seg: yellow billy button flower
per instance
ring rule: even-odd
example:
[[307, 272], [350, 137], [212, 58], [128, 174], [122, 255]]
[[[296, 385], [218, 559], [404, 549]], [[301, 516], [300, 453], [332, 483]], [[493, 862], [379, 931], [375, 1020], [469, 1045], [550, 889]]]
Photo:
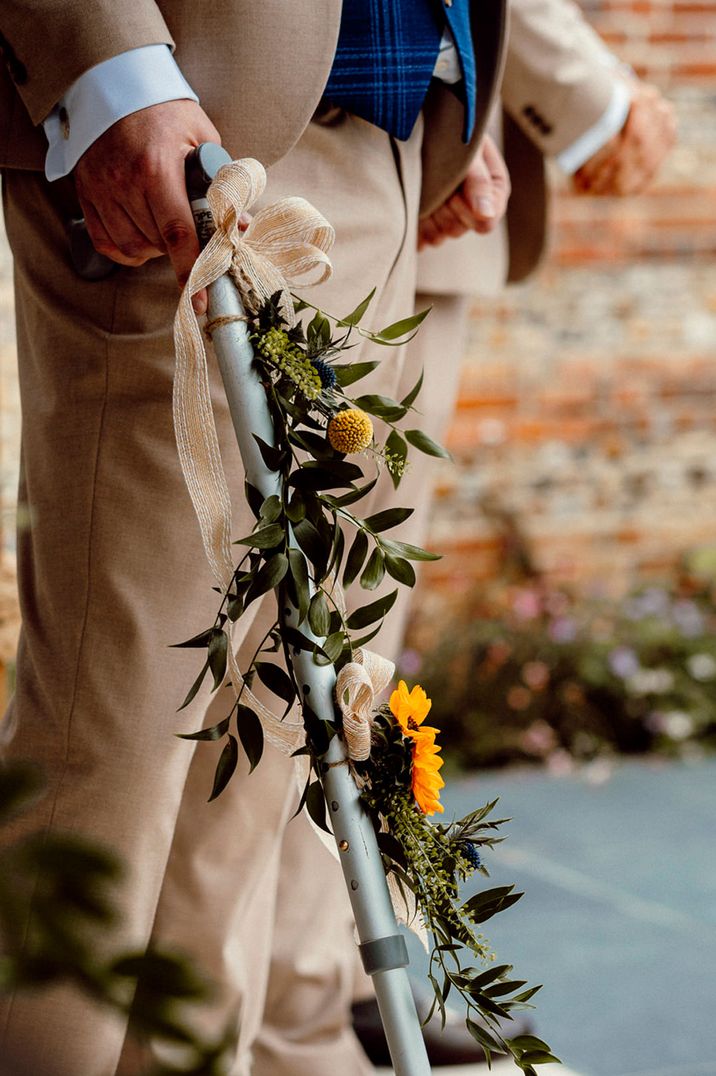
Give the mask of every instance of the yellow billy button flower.
[[441, 749], [435, 742], [438, 729], [422, 725], [432, 705], [422, 687], [417, 685], [409, 692], [406, 683], [401, 680], [396, 691], [392, 693], [389, 703], [391, 711], [399, 723], [405, 735], [413, 741], [412, 790], [418, 805], [425, 815], [445, 811], [439, 800], [439, 793], [445, 782], [438, 772], [444, 761], [438, 757]]
[[373, 427], [370, 417], [364, 412], [358, 409], [353, 408], [339, 411], [329, 422], [327, 432], [329, 441], [334, 450], [343, 454], [361, 452], [370, 445], [373, 437]]

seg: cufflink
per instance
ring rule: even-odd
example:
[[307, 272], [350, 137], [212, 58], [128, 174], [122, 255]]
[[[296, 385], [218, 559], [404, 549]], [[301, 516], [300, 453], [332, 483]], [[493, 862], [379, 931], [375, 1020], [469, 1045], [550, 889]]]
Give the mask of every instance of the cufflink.
[[70, 136], [70, 122], [68, 113], [66, 108], [64, 106], [59, 109], [58, 117], [62, 136], [65, 140], [68, 140]]

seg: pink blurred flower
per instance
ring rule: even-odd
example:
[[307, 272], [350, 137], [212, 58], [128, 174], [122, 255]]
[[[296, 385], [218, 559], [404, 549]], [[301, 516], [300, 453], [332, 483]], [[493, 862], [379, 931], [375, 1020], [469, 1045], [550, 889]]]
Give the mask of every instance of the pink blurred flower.
[[544, 689], [549, 682], [550, 674], [549, 668], [545, 662], [541, 661], [530, 661], [525, 664], [522, 670], [522, 677], [526, 685], [534, 691], [540, 691]]
[[520, 589], [515, 595], [513, 599], [512, 606], [513, 611], [520, 620], [531, 620], [536, 618], [540, 615], [541, 609], [541, 604], [540, 597], [536, 591], [528, 589]]

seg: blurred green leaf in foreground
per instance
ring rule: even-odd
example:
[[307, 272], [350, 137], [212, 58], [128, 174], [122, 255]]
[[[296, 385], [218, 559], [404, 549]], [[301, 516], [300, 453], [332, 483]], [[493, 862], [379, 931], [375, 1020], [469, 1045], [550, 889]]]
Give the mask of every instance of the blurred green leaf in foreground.
[[[141, 1040], [151, 1040], [164, 1060], [151, 1068], [151, 1076], [167, 1076], [181, 1073], [187, 1076], [226, 1076], [235, 1044], [235, 1028], [228, 1031], [218, 1042], [208, 1043], [192, 1027], [199, 1005], [210, 1000], [212, 990], [185, 958], [151, 948], [135, 952], [117, 952], [112, 946], [112, 928], [119, 920], [121, 865], [110, 852], [76, 836], [37, 833], [0, 849], [0, 994], [70, 983], [85, 994], [90, 1004], [108, 1006], [128, 1018], [129, 1034]], [[31, 767], [15, 766], [0, 770], [0, 832], [12, 817], [22, 813], [43, 791], [43, 781]]]

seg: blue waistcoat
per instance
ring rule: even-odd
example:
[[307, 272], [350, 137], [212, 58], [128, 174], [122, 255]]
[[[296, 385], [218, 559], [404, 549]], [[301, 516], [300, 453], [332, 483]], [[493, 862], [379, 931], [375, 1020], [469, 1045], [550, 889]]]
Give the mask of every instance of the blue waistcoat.
[[399, 139], [408, 139], [425, 100], [439, 52], [440, 42], [447, 23], [450, 27], [457, 50], [463, 78], [456, 88], [465, 106], [464, 140], [468, 141], [473, 131], [475, 118], [476, 76], [470, 20], [470, 0], [454, 0], [450, 6], [440, 0], [344, 0], [337, 50], [324, 95], [336, 104], [380, 127]]

